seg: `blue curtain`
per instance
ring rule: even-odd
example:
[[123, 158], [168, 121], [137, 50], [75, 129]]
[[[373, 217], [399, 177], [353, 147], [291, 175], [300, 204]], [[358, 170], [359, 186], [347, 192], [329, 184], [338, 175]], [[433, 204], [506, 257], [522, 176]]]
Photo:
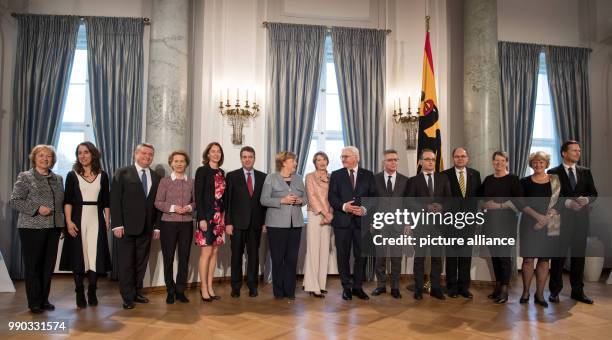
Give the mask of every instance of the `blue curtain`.
[[[39, 143], [53, 145], [59, 137], [59, 128], [67, 92], [76, 45], [78, 29], [80, 22], [79, 18], [74, 16], [17, 15], [17, 45], [15, 65], [12, 109], [13, 107], [13, 165], [12, 182], [14, 182], [18, 173], [30, 168], [29, 154], [32, 148]], [[20, 242], [17, 229], [13, 227], [10, 255], [10, 274], [13, 279], [24, 279], [24, 272]], [[17, 214], [13, 214], [13, 225], [16, 225]]]
[[292, 24], [270, 23], [268, 27], [269, 34], [268, 65], [270, 72], [268, 88], [269, 117], [268, 124], [268, 149], [269, 161], [268, 166], [269, 172], [274, 172], [274, 157], [277, 152], [284, 151], [290, 151], [296, 153], [298, 158], [298, 173], [304, 172], [315, 118], [321, 72], [324, 61], [324, 45], [326, 28], [322, 26], [298, 25]]
[[361, 166], [376, 172], [380, 169], [385, 140], [385, 122], [386, 116], [384, 112], [385, 90], [385, 47], [386, 33], [382, 30], [335, 27], [332, 30], [332, 39], [334, 60], [337, 79], [345, 142], [356, 147], [360, 150], [360, 160]]
[[590, 50], [585, 48], [547, 46], [546, 51], [546, 59], [550, 92], [557, 123], [557, 133], [561, 143], [567, 140], [575, 140], [581, 143], [581, 165], [590, 167], [591, 139], [591, 129], [588, 69]]
[[[386, 116], [384, 112], [385, 90], [385, 48], [386, 32], [382, 30], [335, 27], [332, 30], [332, 42], [335, 68], [336, 72], [345, 143], [357, 147], [360, 151], [360, 166], [378, 173], [381, 166], [381, 161], [385, 143], [385, 122]], [[369, 256], [366, 260], [366, 279], [371, 281], [374, 277], [375, 257]]]
[[[96, 143], [102, 154], [102, 165], [111, 177], [115, 170], [131, 163], [133, 151], [141, 139], [142, 131], [143, 71], [143, 36], [144, 24], [141, 18], [131, 18], [90, 17], [86, 19], [88, 59], [89, 85], [91, 104], [92, 122], [96, 138]], [[113, 236], [112, 241], [113, 265], [112, 278], [116, 279], [118, 266], [116, 240]]]
[[539, 69], [539, 56], [543, 49], [542, 45], [508, 42], [498, 42], [500, 73], [500, 84], [502, 149], [509, 153], [509, 172], [521, 177], [525, 174], [528, 164], [528, 159], [532, 141], [537, 93], [537, 84]]

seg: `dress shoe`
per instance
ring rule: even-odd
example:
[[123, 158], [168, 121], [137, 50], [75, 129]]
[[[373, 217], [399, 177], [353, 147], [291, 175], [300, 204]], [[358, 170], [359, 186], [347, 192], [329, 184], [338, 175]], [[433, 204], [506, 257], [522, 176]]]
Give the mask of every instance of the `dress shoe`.
[[372, 291], [371, 295], [376, 296], [378, 296], [382, 294], [387, 293], [386, 288], [384, 287], [377, 287]]
[[236, 290], [232, 289], [231, 293], [231, 297], [234, 298], [239, 298], [240, 296], [240, 290]]
[[[583, 293], [573, 293], [573, 291], [570, 297], [571, 297], [571, 299], [587, 304], [593, 304], [594, 302], [591, 298], [587, 296]], [[43, 309], [45, 309], [44, 306], [43, 304]]]
[[432, 290], [429, 295], [437, 299], [441, 300], [445, 300], [445, 297], [441, 290]]
[[549, 302], [555, 303], [559, 303], [560, 301], [559, 295], [558, 294], [554, 294], [552, 292], [549, 296]]
[[391, 296], [396, 299], [401, 299], [402, 297], [401, 293], [400, 293], [399, 289], [391, 289]]
[[309, 292], [309, 295], [313, 297], [320, 298], [325, 298], [325, 295], [321, 293]]
[[342, 299], [345, 300], [352, 300], [352, 294], [351, 290], [347, 289], [344, 289], [342, 295]]
[[44, 310], [42, 308], [38, 307], [32, 307], [31, 309], [30, 307], [30, 312], [34, 314], [40, 314], [44, 312]]
[[526, 298], [522, 297], [519, 299], [519, 303], [521, 304], [525, 304], [528, 303], [530, 298], [529, 297], [528, 295]]
[[257, 297], [258, 295], [258, 290], [256, 289], [250, 289], [249, 292], [249, 297]]
[[205, 298], [202, 296], [201, 295], [201, 300], [204, 302], [212, 302], [213, 300], [211, 297]]
[[42, 304], [41, 308], [46, 311], [53, 311], [55, 310], [55, 306], [48, 301], [47, 301]]
[[547, 306], [548, 308], [548, 303], [546, 302], [544, 298], [540, 299], [535, 295], [534, 296], [534, 303], [537, 305], [539, 305], [546, 308]]
[[467, 299], [471, 299], [473, 298], [473, 294], [468, 290], [461, 290], [463, 291], [459, 291], [459, 295]]
[[447, 291], [447, 295], [452, 298], [456, 298], [458, 297], [458, 293], [457, 289], [453, 288], [448, 288]]
[[295, 296], [287, 296], [288, 299], [293, 301], [294, 300], [296, 299]]
[[421, 290], [415, 290], [414, 295], [414, 299], [417, 300], [422, 300], [423, 298], [423, 294]]
[[329, 292], [327, 290], [321, 289], [321, 293], [323, 294], [327, 294]]
[[500, 293], [499, 297], [495, 301], [496, 304], [503, 304], [507, 302], [508, 300], [508, 293]]
[[134, 297], [134, 302], [141, 303], [149, 303], [149, 299], [143, 295], [141, 294], [137, 294], [135, 298]]
[[133, 309], [135, 308], [135, 304], [134, 303], [130, 301], [131, 302], [124, 302], [123, 304], [123, 308], [127, 310]]
[[221, 298], [221, 296], [215, 295], [211, 295], [210, 298], [214, 300], [220, 300]]
[[166, 303], [169, 304], [174, 304], [175, 300], [174, 294], [170, 293], [167, 294]]
[[176, 300], [177, 300], [182, 303], [188, 303], [189, 301], [189, 299], [183, 294], [185, 293], [176, 293]]
[[352, 294], [360, 299], [365, 300], [369, 300], [369, 296], [362, 290], [364, 289], [353, 289]]
[[501, 283], [497, 281], [493, 292], [486, 297], [493, 300], [497, 300], [499, 297], [501, 289]]

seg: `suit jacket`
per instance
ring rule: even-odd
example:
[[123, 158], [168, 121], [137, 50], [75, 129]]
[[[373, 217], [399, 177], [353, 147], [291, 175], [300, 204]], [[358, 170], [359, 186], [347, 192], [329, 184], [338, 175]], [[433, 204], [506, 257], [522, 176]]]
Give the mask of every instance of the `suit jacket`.
[[374, 176], [375, 184], [376, 189], [377, 193], [376, 197], [405, 197], [408, 189], [408, 182], [409, 178], [403, 175], [398, 172], [396, 174], [395, 186], [393, 187], [393, 191], [391, 195], [387, 192], [387, 181], [386, 176], [384, 171], [379, 173]]
[[150, 169], [152, 184], [147, 197], [145, 195], [141, 180], [134, 165], [117, 169], [113, 177], [110, 196], [111, 224], [113, 228], [123, 226], [124, 232], [128, 235], [139, 235], [145, 232], [151, 232], [155, 226], [158, 226], [161, 219], [161, 212], [157, 210], [154, 205], [157, 190], [161, 177], [154, 170]]
[[227, 174], [226, 179], [227, 184], [226, 191], [225, 225], [232, 224], [236, 229], [245, 230], [251, 226], [259, 230], [265, 222], [266, 211], [266, 207], [262, 206], [260, 201], [262, 190], [266, 176], [263, 172], [253, 169], [252, 174], [254, 181], [253, 195], [250, 197], [243, 169], [242, 167]]
[[416, 201], [416, 205], [422, 207], [427, 204], [435, 203], [439, 203], [443, 205], [448, 201], [443, 198], [451, 197], [452, 193], [450, 187], [448, 176], [442, 173], [434, 173], [434, 194], [429, 201], [429, 199], [422, 199], [430, 197], [424, 174], [420, 173], [410, 178], [408, 188], [408, 192], [406, 196], [411, 197], [422, 198]]
[[[576, 165], [576, 187], [572, 190], [569, 180], [569, 178], [562, 163], [560, 165], [547, 171], [550, 174], [556, 174], [559, 178], [561, 185], [560, 199], [563, 200], [576, 198], [581, 196], [589, 198], [589, 204], [595, 201], [598, 195], [590, 169]], [[561, 211], [563, 212], [573, 214], [585, 219], [588, 223], [588, 207], [576, 212], [566, 208]], [[562, 204], [565, 208], [565, 203]]]
[[[342, 208], [343, 204], [353, 200], [355, 205], [364, 205], [360, 200], [365, 197], [370, 197], [375, 198], [377, 194], [374, 177], [372, 172], [358, 166], [355, 188], [352, 187], [348, 171], [345, 167], [332, 172], [330, 179], [330, 183], [328, 195], [329, 202], [334, 210], [334, 216], [332, 222], [332, 227], [337, 228], [349, 228], [354, 221], [359, 228], [361, 224], [361, 217], [346, 213]], [[366, 204], [365, 209], [373, 208]]]
[[[304, 221], [301, 207], [307, 204], [307, 198], [303, 180], [300, 174], [294, 174], [289, 187], [279, 172], [267, 175], [265, 179], [260, 200], [262, 205], [267, 207], [265, 223], [267, 227], [285, 228], [296, 227], [303, 227]], [[280, 200], [291, 192], [302, 199], [302, 205], [295, 205], [281, 204]]]
[[[476, 212], [478, 202], [477, 198], [480, 191], [481, 181], [480, 173], [474, 169], [466, 167], [465, 170], [465, 174], [466, 194], [460, 205], [454, 204], [454, 206], [460, 209], [469, 211]], [[452, 197], [463, 198], [454, 167], [442, 171], [442, 173], [446, 175], [449, 181]], [[452, 202], [457, 203], [459, 202]]]

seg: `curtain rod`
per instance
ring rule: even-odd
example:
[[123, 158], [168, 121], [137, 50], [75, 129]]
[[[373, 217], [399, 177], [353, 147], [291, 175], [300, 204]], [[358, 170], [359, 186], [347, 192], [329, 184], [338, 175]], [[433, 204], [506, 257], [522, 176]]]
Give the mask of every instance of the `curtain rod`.
[[[358, 28], [356, 27], [355, 27], [337, 26], [325, 26], [328, 32], [331, 31], [331, 28], [334, 27], [353, 28]], [[267, 28], [269, 23], [272, 23], [270, 22], [265, 21], [262, 23], [263, 27]], [[386, 32], [384, 33], [387, 35], [393, 32], [389, 29], [386, 29], [382, 31]], [[306, 25], [309, 26], [313, 26], [311, 25]]]
[[[150, 25], [151, 23], [151, 22], [150, 18], [146, 17], [143, 17], [138, 19], [142, 19], [144, 23], [144, 25]], [[10, 14], [12, 15], [10, 16], [15, 17], [22, 15], [42, 15], [40, 14], [30, 14], [14, 13], [14, 12]], [[79, 20], [83, 20], [88, 17], [92, 17], [90, 16], [77, 16], [81, 19]]]

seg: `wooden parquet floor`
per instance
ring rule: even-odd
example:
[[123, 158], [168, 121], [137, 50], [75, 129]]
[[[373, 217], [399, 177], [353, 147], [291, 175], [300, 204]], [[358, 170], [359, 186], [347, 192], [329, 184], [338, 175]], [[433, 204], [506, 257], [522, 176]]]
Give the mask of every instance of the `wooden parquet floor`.
[[[461, 298], [442, 301], [435, 300], [426, 295], [422, 301], [413, 300], [411, 292], [405, 289], [407, 282], [402, 283], [402, 300], [394, 300], [389, 295], [373, 297], [368, 301], [355, 300], [347, 302], [341, 299], [339, 279], [330, 276], [327, 299], [315, 299], [300, 291], [295, 301], [273, 299], [270, 285], [262, 286], [258, 297], [250, 298], [245, 288], [240, 299], [231, 298], [229, 281], [216, 284], [216, 291], [223, 299], [210, 303], [200, 302], [197, 288], [188, 290], [189, 304], [166, 305], [164, 292], [150, 292], [150, 304], [137, 304], [134, 310], [123, 310], [116, 282], [101, 279], [99, 285], [99, 306], [77, 311], [75, 304], [73, 282], [70, 276], [59, 276], [54, 279], [50, 301], [56, 305], [56, 311], [34, 316], [27, 311], [23, 282], [16, 282], [17, 293], [0, 293], [0, 339], [78, 338], [89, 339], [164, 339], [359, 339], [511, 339], [612, 339], [612, 287], [602, 282], [586, 284], [585, 291], [596, 300], [594, 305], [579, 304], [569, 299], [567, 287], [560, 304], [544, 309], [533, 304], [533, 297], [528, 305], [518, 304], [521, 285], [519, 276], [514, 279], [511, 300], [505, 305], [495, 305], [485, 297], [492, 288], [482, 285], [471, 288], [475, 296], [472, 301]], [[67, 320], [70, 324], [69, 334], [56, 334], [7, 332], [6, 325], [9, 320], [34, 321]], [[368, 283], [365, 287], [368, 294], [376, 283]]]

